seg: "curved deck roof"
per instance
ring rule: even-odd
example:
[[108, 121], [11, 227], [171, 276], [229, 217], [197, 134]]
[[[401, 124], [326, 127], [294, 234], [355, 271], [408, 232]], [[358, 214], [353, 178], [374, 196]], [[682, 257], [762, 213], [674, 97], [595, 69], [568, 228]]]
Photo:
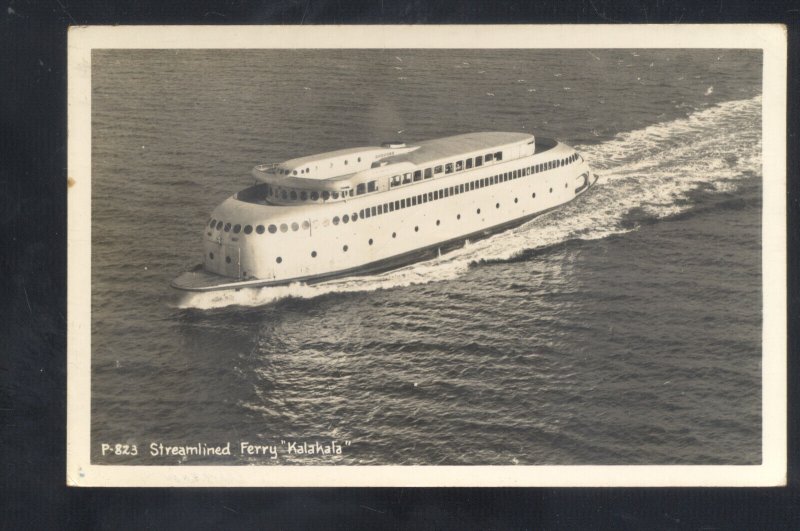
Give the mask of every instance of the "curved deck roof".
[[410, 162], [417, 165], [423, 165], [429, 162], [444, 158], [453, 157], [463, 154], [484, 149], [491, 149], [498, 146], [526, 140], [533, 140], [533, 135], [525, 133], [509, 132], [474, 132], [420, 142], [415, 144], [419, 149], [409, 153], [388, 157], [384, 160], [390, 163], [405, 162]]

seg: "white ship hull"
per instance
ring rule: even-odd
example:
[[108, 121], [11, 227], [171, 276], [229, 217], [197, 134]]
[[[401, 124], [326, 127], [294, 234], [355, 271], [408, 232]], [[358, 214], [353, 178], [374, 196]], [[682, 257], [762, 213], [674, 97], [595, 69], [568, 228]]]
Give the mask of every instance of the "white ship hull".
[[[345, 276], [379, 272], [424, 259], [460, 246], [465, 240], [476, 239], [520, 224], [536, 216], [570, 202], [588, 189], [596, 180], [586, 162], [566, 145], [556, 144], [542, 152], [439, 177], [375, 194], [359, 196], [328, 204], [308, 206], [290, 206], [250, 203], [231, 196], [212, 213], [215, 219], [234, 220], [240, 225], [261, 226], [262, 233], [227, 230], [207, 226], [204, 232], [204, 264], [174, 280], [171, 286], [186, 291], [205, 291], [286, 284], [296, 282], [315, 282]], [[554, 160], [562, 161], [561, 166], [544, 169], [543, 165]], [[404, 207], [388, 209], [401, 202]], [[263, 228], [271, 225], [274, 233]]]

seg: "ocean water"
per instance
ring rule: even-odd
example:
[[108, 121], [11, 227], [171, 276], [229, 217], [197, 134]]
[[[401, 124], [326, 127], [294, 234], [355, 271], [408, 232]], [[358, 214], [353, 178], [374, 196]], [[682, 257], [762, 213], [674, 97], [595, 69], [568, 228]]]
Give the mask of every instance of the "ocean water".
[[[111, 51], [94, 51], [92, 70], [92, 336], [91, 421], [93, 462], [152, 465], [259, 464], [427, 465], [752, 464], [761, 463], [761, 53], [744, 50], [451, 50]], [[554, 137], [578, 148], [600, 176], [597, 186], [576, 201], [519, 227], [433, 260], [376, 276], [181, 298], [168, 286], [171, 279], [200, 261], [202, 228], [215, 204], [252, 182], [248, 172], [255, 164], [396, 138], [409, 142], [477, 130], [522, 131]], [[341, 455], [282, 454], [278, 457], [237, 455], [240, 441], [279, 446], [289, 441], [342, 444]], [[149, 444], [217, 446], [232, 443], [233, 456], [150, 456]], [[103, 455], [101, 444], [137, 445], [138, 455]]]

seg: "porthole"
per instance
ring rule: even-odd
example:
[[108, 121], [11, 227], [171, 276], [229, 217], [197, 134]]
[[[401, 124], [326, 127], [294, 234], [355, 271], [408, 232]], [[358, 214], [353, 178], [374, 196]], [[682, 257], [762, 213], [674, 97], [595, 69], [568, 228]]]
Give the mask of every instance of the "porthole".
[[223, 226], [223, 222], [222, 221], [218, 221], [216, 225], [216, 229], [219, 230], [221, 230]]
[[244, 228], [244, 233], [249, 235], [250, 234], [252, 233], [253, 229], [252, 225], [246, 225]]
[[478, 213], [476, 214], [480, 214], [481, 213], [481, 209], [479, 207], [476, 212]]
[[368, 242], [370, 244], [368, 245], [373, 245], [373, 240], [371, 237]]
[[419, 228], [418, 226], [415, 226], [415, 232], [418, 232]]
[[228, 256], [226, 256], [226, 260], [225, 258], [226, 263], [230, 264], [231, 262], [231, 258]]
[[317, 256], [317, 252], [316, 251], [312, 251], [311, 253], [311, 257], [314, 258]]
[[240, 224], [236, 224], [233, 228], [233, 232], [237, 234], [241, 231], [241, 226]]
[[299, 226], [297, 222], [293, 222], [291, 225], [292, 231], [296, 231], [299, 230]]
[[553, 192], [553, 188], [550, 188], [549, 191], [551, 194]]
[[263, 234], [264, 232], [264, 226], [262, 225], [258, 225], [256, 228], [256, 232], [259, 234]]
[[343, 248], [343, 252], [347, 252], [348, 250], [348, 245], [344, 245]]
[[535, 198], [536, 197], [536, 193], [534, 193], [536, 192], [532, 193], [532, 198]]
[[496, 208], [499, 209], [500, 205], [499, 203], [496, 203]]
[[345, 214], [342, 218], [342, 222], [346, 224], [347, 223], [349, 222], [349, 215]]
[[312, 201], [316, 201], [319, 199], [319, 195], [318, 192], [312, 192], [310, 196], [310, 197]]
[[352, 216], [352, 221], [355, 222], [358, 220], [358, 215], [357, 213], [353, 213]]
[[396, 238], [396, 232], [393, 232], [392, 234], [392, 238]]
[[212, 229], [214, 227], [216, 223], [216, 219], [212, 219], [209, 224], [209, 225]]
[[308, 198], [307, 192], [303, 191], [302, 191], [300, 195], [300, 199], [304, 201], [306, 201]]
[[514, 201], [515, 204], [518, 203], [518, 198], [515, 198]]
[[224, 231], [227, 232], [229, 232], [231, 229], [231, 225], [230, 223], [226, 223], [224, 227]]
[[[276, 225], [272, 224], [270, 224], [268, 228], [268, 229], [271, 234], [275, 234], [277, 232], [277, 228]], [[263, 227], [261, 227], [261, 231], [258, 233], [263, 233]]]
[[332, 198], [334, 199], [338, 199], [339, 195], [340, 194], [336, 191], [332, 192]]
[[325, 201], [327, 201], [330, 197], [330, 193], [327, 191], [323, 191], [322, 195], [322, 199]]
[[214, 258], [214, 253], [212, 252], [209, 253], [209, 257], [212, 261]]
[[332, 221], [334, 225], [338, 225], [340, 221], [340, 218], [337, 216], [335, 216]]
[[276, 258], [276, 261], [279, 265], [282, 261], [282, 258], [280, 256]]
[[281, 224], [279, 228], [282, 233], [286, 233], [288, 231], [288, 227], [287, 224], [283, 223], [284, 224]]
[[457, 216], [457, 220], [460, 220], [461, 219], [461, 215], [459, 213]]
[[436, 223], [437, 226], [441, 225], [440, 224], [440, 220], [437, 220]]
[[565, 188], [568, 188], [568, 183], [565, 182]]
[[361, 162], [361, 157], [358, 157], [357, 161], [360, 162]]
[[302, 223], [302, 227], [304, 230], [308, 230], [310, 228], [310, 224], [309, 221], [305, 220]]

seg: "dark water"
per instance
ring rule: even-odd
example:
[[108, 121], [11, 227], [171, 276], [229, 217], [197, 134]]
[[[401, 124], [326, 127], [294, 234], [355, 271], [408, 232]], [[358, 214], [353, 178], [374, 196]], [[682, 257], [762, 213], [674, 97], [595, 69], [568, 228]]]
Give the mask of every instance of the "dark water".
[[[93, 58], [92, 456], [95, 463], [184, 464], [294, 463], [313, 464], [753, 464], [761, 461], [761, 54], [753, 51], [293, 51], [95, 51]], [[594, 190], [566, 207], [518, 228], [438, 259], [377, 277], [195, 297], [179, 303], [167, 285], [176, 274], [200, 261], [202, 227], [215, 204], [250, 183], [249, 169], [256, 164], [398, 137], [410, 141], [478, 130], [527, 131], [558, 138], [579, 148], [601, 177]], [[350, 441], [340, 456], [281, 455], [279, 459], [149, 457], [145, 449], [152, 441], [175, 445], [232, 443], [235, 455], [240, 441], [278, 444], [282, 441]], [[121, 458], [100, 455], [101, 442], [138, 444], [140, 456]]]

